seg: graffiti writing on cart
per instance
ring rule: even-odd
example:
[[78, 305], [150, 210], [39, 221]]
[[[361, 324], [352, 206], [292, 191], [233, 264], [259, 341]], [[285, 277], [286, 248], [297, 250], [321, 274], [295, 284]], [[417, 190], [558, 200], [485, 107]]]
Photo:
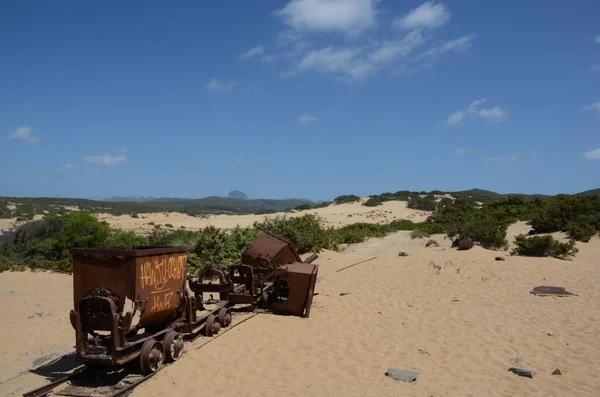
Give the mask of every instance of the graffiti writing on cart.
[[173, 299], [176, 295], [176, 290], [180, 289], [185, 275], [186, 255], [179, 255], [177, 256], [170, 256], [154, 257], [145, 262], [140, 265], [140, 277], [142, 289], [150, 289], [150, 313], [156, 313], [172, 309], [178, 305], [177, 299]]

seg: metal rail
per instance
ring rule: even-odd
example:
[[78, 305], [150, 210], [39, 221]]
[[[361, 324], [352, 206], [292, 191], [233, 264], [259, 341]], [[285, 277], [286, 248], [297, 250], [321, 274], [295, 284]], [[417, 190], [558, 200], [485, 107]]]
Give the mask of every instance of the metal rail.
[[[56, 380], [50, 383], [30, 391], [23, 394], [23, 397], [42, 397], [46, 396], [58, 387], [66, 382], [73, 380], [90, 372], [90, 368], [85, 368], [69, 375]], [[161, 369], [162, 370], [147, 375], [141, 378], [127, 386], [117, 390], [110, 394], [105, 395], [102, 397], [116, 397], [121, 396], [131, 391], [136, 387], [164, 369], [177, 362], [166, 363]], [[231, 325], [218, 334], [211, 337], [207, 341], [193, 350], [198, 350], [230, 330], [238, 326], [259, 314], [260, 313], [255, 313], [235, 324]], [[88, 397], [93, 397], [97, 395], [91, 392]], [[74, 353], [70, 353], [58, 358], [59, 359]], [[197, 339], [193, 339], [192, 342], [196, 340]]]

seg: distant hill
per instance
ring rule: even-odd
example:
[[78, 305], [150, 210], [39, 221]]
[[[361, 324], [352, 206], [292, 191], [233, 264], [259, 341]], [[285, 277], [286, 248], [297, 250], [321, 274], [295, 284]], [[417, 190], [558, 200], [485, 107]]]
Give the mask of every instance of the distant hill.
[[600, 195], [600, 188], [596, 189], [588, 190], [586, 191], [575, 194], [578, 195], [585, 196]]
[[249, 199], [249, 198], [244, 192], [237, 190], [232, 190], [231, 192], [230, 190], [228, 197], [230, 198], [245, 199]]
[[[25, 219], [32, 219], [34, 214], [57, 214], [65, 212], [64, 206], [76, 207], [81, 210], [93, 212], [102, 212], [116, 214], [124, 214], [171, 211], [182, 212], [194, 215], [206, 213], [232, 213], [243, 214], [281, 211], [294, 208], [302, 204], [316, 205], [313, 201], [302, 199], [248, 199], [213, 196], [199, 199], [141, 197], [137, 198], [121, 197], [114, 197], [108, 200], [102, 201], [72, 198], [49, 198], [45, 197], [33, 198], [0, 197], [0, 218], [8, 218], [17, 217]], [[10, 209], [12, 203], [17, 205], [15, 209]]]

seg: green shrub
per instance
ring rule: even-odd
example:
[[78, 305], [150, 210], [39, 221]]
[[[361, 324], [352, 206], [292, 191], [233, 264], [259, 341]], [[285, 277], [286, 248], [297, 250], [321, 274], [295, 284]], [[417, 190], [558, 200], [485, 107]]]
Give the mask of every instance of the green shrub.
[[295, 210], [300, 211], [308, 210], [312, 208], [310, 204], [302, 204], [295, 207]]
[[166, 226], [165, 227], [169, 228], [173, 228], [174, 226], [172, 224], [168, 223], [164, 225]]
[[135, 219], [139, 218], [139, 215], [136, 213], [132, 213], [131, 216], [133, 218], [137, 218]]
[[368, 199], [363, 205], [369, 207], [373, 207], [383, 205], [382, 201], [377, 197], [372, 197]]
[[569, 234], [572, 239], [584, 242], [589, 242], [591, 238], [598, 232], [597, 228], [595, 226], [595, 218], [591, 216], [580, 215], [580, 216], [570, 222], [568, 227], [569, 231]]
[[511, 255], [541, 257], [545, 257], [549, 256], [557, 258], [563, 259], [569, 256], [573, 256], [579, 251], [575, 246], [575, 241], [571, 240], [566, 243], [562, 243], [556, 240], [550, 235], [542, 236], [534, 236], [529, 238], [524, 235], [519, 235], [515, 237], [516, 247], [511, 251]]
[[155, 225], [155, 222], [151, 221], [152, 222], [148, 222], [147, 224], [153, 226]]
[[398, 219], [389, 223], [388, 227], [391, 231], [410, 230], [418, 230], [423, 228], [423, 224], [421, 223], [415, 223], [410, 220]]
[[339, 196], [334, 199], [334, 203], [337, 204], [349, 203], [356, 202], [360, 201], [360, 197], [359, 197], [355, 195], [342, 195], [340, 196]]
[[434, 196], [428, 196], [424, 197], [417, 196], [411, 197], [408, 201], [407, 206], [408, 208], [427, 211], [435, 211], [436, 207], [436, 202]]
[[[586, 224], [600, 231], [600, 196], [595, 195], [589, 196], [573, 196], [562, 194], [550, 198], [537, 207], [533, 212], [530, 224], [537, 233], [547, 233], [559, 231], [566, 232], [577, 238], [588, 238], [591, 231], [590, 227], [582, 226]], [[576, 230], [571, 233], [570, 226], [574, 226]]]
[[155, 224], [154, 227], [154, 229], [159, 230], [161, 229], [161, 225], [159, 224]]
[[332, 248], [335, 248], [339, 244], [351, 244], [360, 243], [372, 237], [382, 237], [386, 236], [389, 229], [385, 225], [366, 223], [357, 223], [349, 225], [333, 230], [334, 236], [334, 243]]
[[144, 236], [137, 235], [135, 232], [131, 231], [114, 230], [107, 238], [105, 242], [102, 245], [106, 246], [119, 247], [148, 246], [150, 243], [148, 237]]
[[469, 238], [474, 242], [479, 243], [482, 247], [490, 249], [493, 248], [504, 248], [507, 246], [506, 235], [507, 225], [499, 222], [494, 217], [487, 213], [481, 211], [477, 211], [454, 222], [449, 222], [444, 225], [444, 232], [449, 238], [453, 239], [453, 245], [456, 245], [462, 238]]
[[279, 235], [289, 240], [300, 254], [312, 251], [317, 252], [332, 247], [333, 243], [331, 233], [323, 227], [321, 218], [314, 214], [307, 214], [300, 217], [284, 218], [286, 217], [277, 217], [272, 219], [268, 219], [261, 223], [256, 221], [252, 228], [262, 231], [268, 231]]
[[324, 208], [329, 206], [333, 203], [330, 201], [327, 201], [323, 202], [319, 204], [315, 205], [314, 209], [315, 208]]

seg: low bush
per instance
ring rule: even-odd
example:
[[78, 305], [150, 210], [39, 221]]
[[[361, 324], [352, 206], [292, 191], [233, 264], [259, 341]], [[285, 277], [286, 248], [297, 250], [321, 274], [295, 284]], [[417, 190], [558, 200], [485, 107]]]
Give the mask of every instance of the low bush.
[[457, 245], [460, 240], [465, 238], [469, 238], [474, 242], [479, 243], [482, 247], [490, 249], [504, 248], [507, 246], [506, 235], [507, 225], [499, 222], [489, 214], [479, 211], [454, 222], [450, 222], [444, 225], [444, 232], [449, 238], [453, 240], [453, 245]]
[[330, 201], [327, 201], [323, 202], [319, 204], [315, 205], [314, 209], [315, 208], [325, 208], [331, 205], [333, 203]]
[[369, 207], [373, 207], [383, 205], [383, 202], [377, 197], [372, 197], [368, 199], [363, 205]]
[[406, 230], [404, 231], [413, 230], [419, 230], [423, 229], [424, 225], [424, 224], [420, 223], [416, 223], [410, 220], [398, 219], [393, 221], [388, 224], [388, 228], [392, 231], [397, 231]]
[[581, 215], [570, 222], [568, 228], [570, 237], [576, 240], [584, 242], [589, 242], [591, 238], [599, 231], [595, 226], [596, 221], [594, 216], [589, 216]]
[[334, 229], [332, 232], [334, 236], [331, 248], [336, 249], [338, 244], [349, 244], [360, 243], [372, 237], [385, 237], [389, 230], [386, 226], [378, 224], [364, 223], [356, 223], [354, 224], [348, 225], [338, 229]]
[[408, 200], [407, 207], [413, 209], [428, 211], [436, 211], [436, 202], [434, 196], [428, 196], [424, 197], [416, 196], [412, 197]]
[[312, 208], [313, 207], [309, 204], [302, 204], [295, 207], [295, 210], [300, 211], [308, 210]]
[[337, 204], [349, 203], [356, 202], [360, 201], [360, 197], [359, 197], [355, 195], [342, 195], [340, 196], [339, 196], [334, 199], [334, 203]]
[[168, 223], [164, 225], [166, 226], [164, 227], [170, 228], [174, 228], [174, 226], [172, 224]]
[[511, 255], [539, 257], [545, 257], [549, 256], [557, 258], [564, 259], [570, 256], [574, 256], [579, 251], [575, 246], [575, 242], [574, 240], [564, 243], [559, 242], [549, 235], [543, 236], [526, 237], [525, 235], [519, 235], [515, 237], [516, 247], [511, 251]]

